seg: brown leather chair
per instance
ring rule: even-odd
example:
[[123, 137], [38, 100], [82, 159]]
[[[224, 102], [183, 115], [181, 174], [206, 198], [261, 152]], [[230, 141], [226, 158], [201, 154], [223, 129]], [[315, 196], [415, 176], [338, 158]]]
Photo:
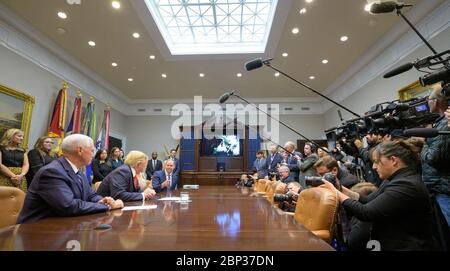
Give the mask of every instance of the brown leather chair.
[[25, 197], [25, 193], [21, 190], [17, 188], [12, 187], [0, 186], [0, 228], [6, 227], [8, 226], [15, 225], [19, 214], [23, 206]]
[[94, 189], [97, 193], [99, 186], [100, 188], [101, 182], [101, 181], [99, 182], [95, 182], [94, 185]]
[[261, 178], [258, 182], [256, 191], [259, 193], [264, 193], [265, 191], [265, 185], [268, 180], [262, 179]]
[[303, 190], [300, 194], [298, 199], [294, 216], [295, 220], [304, 226], [326, 242], [330, 242], [332, 238], [332, 230], [336, 219], [339, 202], [336, 193], [326, 188], [315, 187]]

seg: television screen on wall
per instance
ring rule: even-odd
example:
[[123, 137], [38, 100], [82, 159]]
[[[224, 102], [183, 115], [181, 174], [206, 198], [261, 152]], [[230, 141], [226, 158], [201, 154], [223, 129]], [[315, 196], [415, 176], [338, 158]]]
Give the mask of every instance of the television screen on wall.
[[237, 157], [242, 156], [243, 151], [242, 149], [243, 141], [236, 135], [220, 135], [222, 136], [217, 136], [212, 139], [203, 138], [201, 142], [201, 148], [200, 152], [201, 156], [208, 156], [231, 157]]

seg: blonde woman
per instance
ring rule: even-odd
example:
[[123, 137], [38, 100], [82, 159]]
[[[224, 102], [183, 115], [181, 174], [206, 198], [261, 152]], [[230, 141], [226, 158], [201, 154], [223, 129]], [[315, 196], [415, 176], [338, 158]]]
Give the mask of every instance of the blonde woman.
[[29, 170], [26, 176], [27, 182], [27, 187], [29, 187], [35, 175], [39, 169], [55, 160], [57, 158], [50, 153], [53, 147], [53, 141], [50, 137], [46, 136], [41, 136], [36, 142], [33, 149], [28, 152]]
[[25, 176], [28, 172], [29, 168], [28, 158], [25, 151], [21, 146], [23, 142], [24, 135], [23, 131], [16, 129], [8, 129], [4, 134], [0, 142], [0, 186], [7, 186], [16, 187], [26, 192], [27, 188], [27, 184]]

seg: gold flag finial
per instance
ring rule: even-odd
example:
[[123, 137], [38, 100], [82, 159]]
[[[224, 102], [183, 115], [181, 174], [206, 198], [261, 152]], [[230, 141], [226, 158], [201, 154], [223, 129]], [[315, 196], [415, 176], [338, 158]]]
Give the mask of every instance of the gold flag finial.
[[90, 102], [94, 102], [94, 97], [92, 96], [90, 96]]
[[105, 109], [105, 110], [110, 111], [111, 109], [112, 108], [110, 103], [107, 103]]
[[82, 94], [80, 90], [77, 90], [76, 95], [77, 98], [81, 98], [82, 96]]
[[63, 80], [62, 86], [63, 84], [62, 88], [64, 89], [68, 89], [68, 83], [64, 81]]

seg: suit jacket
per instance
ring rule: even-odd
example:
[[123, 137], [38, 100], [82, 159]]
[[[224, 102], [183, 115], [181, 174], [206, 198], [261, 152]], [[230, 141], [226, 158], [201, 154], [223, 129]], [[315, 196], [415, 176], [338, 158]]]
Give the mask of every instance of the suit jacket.
[[98, 193], [104, 197], [109, 196], [113, 197], [115, 199], [120, 199], [125, 202], [132, 201], [143, 201], [143, 196], [139, 188], [134, 186], [133, 174], [129, 165], [123, 165], [118, 168], [105, 177], [98, 189]]
[[158, 160], [156, 160], [156, 167], [153, 167], [153, 159], [149, 159], [151, 160], [148, 160], [147, 168], [146, 169], [147, 179], [150, 179], [153, 175], [155, 171], [159, 171], [162, 170], [162, 161]]
[[180, 163], [179, 159], [175, 158], [173, 158], [173, 159], [175, 163], [175, 167], [173, 171], [173, 174], [177, 176], [179, 176], [179, 173], [181, 169], [180, 167]]
[[[161, 188], [161, 184], [166, 180], [166, 176], [165, 171], [156, 171], [153, 176], [152, 178], [152, 182], [153, 188], [156, 192], [162, 192], [167, 191], [167, 188]], [[175, 190], [177, 187], [178, 176], [173, 173], [172, 174], [172, 184], [170, 188], [170, 190]]]
[[297, 156], [303, 157], [303, 155], [302, 154], [298, 152], [294, 152], [294, 154], [290, 154], [288, 157], [287, 161], [287, 165], [290, 170], [290, 175], [294, 180], [298, 181], [299, 179], [299, 173], [300, 171], [299, 166], [297, 160], [294, 156], [295, 155], [299, 155]]
[[382, 184], [377, 191], [374, 192], [367, 197], [360, 197], [359, 201], [349, 199], [345, 200], [342, 204], [346, 211], [358, 219], [365, 222], [372, 222], [371, 238], [380, 242], [381, 246], [381, 250], [425, 250], [436, 249], [436, 244], [432, 234], [432, 212], [430, 199], [426, 188], [419, 175], [414, 171], [407, 169], [400, 169], [387, 181]]
[[255, 160], [253, 163], [253, 167], [252, 169], [258, 173], [258, 177], [261, 178], [265, 178], [263, 177], [267, 176], [267, 165], [266, 158], [261, 158], [260, 160], [256, 159]]
[[314, 167], [314, 164], [318, 161], [318, 157], [317, 154], [313, 153], [312, 154], [308, 156], [302, 160], [297, 161], [299, 168], [300, 173], [299, 174], [299, 181], [302, 186], [302, 187], [306, 187], [305, 178], [307, 176], [318, 176], [318, 175]]
[[268, 171], [268, 175], [270, 173], [277, 173], [277, 165], [281, 163], [283, 159], [282, 155], [280, 153], [276, 153], [273, 159], [271, 159], [272, 155], [271, 153], [266, 159], [266, 167]]
[[17, 223], [31, 223], [46, 217], [68, 217], [108, 211], [109, 207], [103, 204], [97, 203], [102, 199], [88, 184], [86, 180], [81, 183], [67, 160], [63, 156], [38, 171], [27, 193], [22, 210], [18, 218]]

